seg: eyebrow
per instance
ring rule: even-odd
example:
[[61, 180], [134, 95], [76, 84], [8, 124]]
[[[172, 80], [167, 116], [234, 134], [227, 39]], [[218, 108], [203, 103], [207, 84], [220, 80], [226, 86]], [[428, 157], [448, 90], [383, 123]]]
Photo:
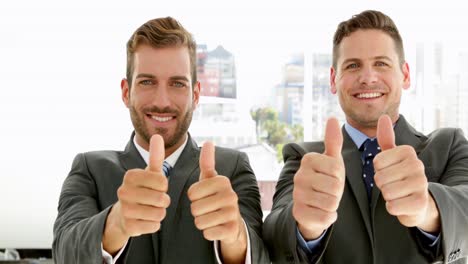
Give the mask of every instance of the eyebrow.
[[[152, 74], [145, 73], [141, 73], [136, 76], [136, 79], [141, 78], [147, 78], [156, 79], [156, 76]], [[176, 75], [177, 76], [172, 76], [168, 79], [173, 80], [179, 80], [189, 82], [189, 80], [188, 78], [184, 76], [180, 76]]]
[[[351, 62], [360, 62], [363, 60], [356, 58], [349, 58], [342, 62], [341, 67], [342, 67], [347, 64]], [[393, 62], [391, 58], [387, 56], [376, 56], [371, 59], [373, 60], [384, 60], [388, 61]]]
[[139, 74], [135, 77], [136, 79], [141, 78], [149, 78], [154, 79], [157, 77], [151, 74], [143, 73], [141, 73]]
[[390, 57], [386, 56], [377, 56], [373, 58], [376, 60], [384, 60], [391, 61], [392, 63], [392, 59]]
[[173, 76], [169, 78], [171, 79], [169, 80], [177, 80], [189, 82], [189, 79], [187, 77], [183, 76]]

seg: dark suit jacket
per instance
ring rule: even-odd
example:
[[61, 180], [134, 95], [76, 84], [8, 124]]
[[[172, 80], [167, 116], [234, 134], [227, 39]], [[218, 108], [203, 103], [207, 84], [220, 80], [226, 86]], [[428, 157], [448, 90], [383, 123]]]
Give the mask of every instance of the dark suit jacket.
[[[70, 172], [63, 185], [59, 201], [58, 215], [54, 225], [53, 256], [56, 262], [65, 264], [102, 263], [101, 242], [106, 219], [112, 205], [118, 200], [116, 192], [122, 182], [125, 171], [136, 168], [145, 168], [146, 164], [140, 156], [131, 138], [124, 151], [101, 151], [84, 153], [76, 156]], [[119, 258], [119, 263], [216, 263], [213, 242], [204, 239], [202, 232], [195, 227], [187, 192], [188, 188], [199, 179], [199, 148], [189, 136], [187, 144], [170, 174], [168, 193], [172, 201], [158, 232], [131, 238], [128, 243], [123, 255]], [[259, 192], [256, 179], [245, 154], [234, 150], [216, 147], [216, 169], [219, 174], [227, 176], [230, 180], [234, 190], [238, 195], [240, 212], [247, 226], [250, 238], [252, 263], [261, 263], [268, 262], [268, 254], [263, 244], [261, 236], [262, 215]]]
[[[359, 150], [343, 127], [344, 141], [342, 152], [346, 170], [346, 185], [338, 210], [338, 219], [329, 229], [320, 246], [317, 254], [312, 259], [314, 263], [426, 263], [443, 259], [445, 263], [466, 263], [468, 250], [468, 143], [459, 129], [439, 129], [427, 136], [418, 132], [405, 121], [401, 115], [394, 129], [397, 145], [409, 145], [414, 147], [420, 160], [425, 164], [425, 173], [429, 182], [429, 189], [440, 211], [441, 223], [441, 242], [433, 255], [425, 246], [417, 229], [402, 226], [397, 218], [388, 214], [385, 207], [385, 203], [378, 188], [373, 188], [370, 207], [362, 177], [362, 167]], [[293, 178], [300, 165], [303, 155], [309, 152], [323, 153], [323, 142], [311, 142], [299, 144], [290, 144], [284, 147], [283, 153], [285, 164], [276, 187], [272, 212], [264, 222], [264, 238], [270, 251], [270, 255], [274, 263], [305, 263], [309, 261], [305, 252], [298, 243], [296, 233], [296, 223], [292, 215], [292, 204]]]

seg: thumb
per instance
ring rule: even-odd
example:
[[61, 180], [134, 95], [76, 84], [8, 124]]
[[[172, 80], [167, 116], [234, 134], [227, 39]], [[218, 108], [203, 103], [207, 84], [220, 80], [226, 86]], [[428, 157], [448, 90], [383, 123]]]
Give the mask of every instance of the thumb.
[[209, 141], [208, 141], [203, 144], [203, 146], [201, 150], [199, 163], [200, 169], [200, 180], [201, 180], [213, 177], [217, 175], [216, 171], [215, 170], [215, 148], [213, 143]]
[[149, 161], [148, 165], [146, 169], [153, 172], [161, 172], [162, 170], [162, 166], [165, 156], [164, 140], [163, 139], [160, 135], [156, 134], [151, 137], [149, 149]]
[[335, 157], [340, 157], [341, 155], [341, 151], [343, 143], [343, 138], [339, 122], [336, 118], [328, 118], [326, 126], [324, 143], [325, 145], [325, 150], [324, 154], [328, 156]]
[[377, 128], [377, 137], [378, 143], [381, 148], [382, 151], [396, 147], [395, 142], [395, 138], [392, 121], [388, 115], [383, 115], [379, 118]]

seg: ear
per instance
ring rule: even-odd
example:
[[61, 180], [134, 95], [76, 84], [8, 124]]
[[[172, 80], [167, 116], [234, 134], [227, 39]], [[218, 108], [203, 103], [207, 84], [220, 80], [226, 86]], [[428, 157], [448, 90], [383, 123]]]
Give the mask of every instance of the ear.
[[403, 82], [403, 86], [402, 86], [405, 90], [409, 88], [410, 86], [410, 71], [409, 66], [407, 62], [405, 62], [402, 66], [402, 72], [404, 77]]
[[130, 95], [129, 87], [127, 79], [125, 79], [125, 78], [121, 80], [121, 92], [122, 100], [128, 109], [129, 105]]
[[336, 76], [336, 71], [332, 66], [330, 69], [330, 89], [332, 94], [336, 94], [337, 92], [335, 80]]
[[199, 81], [198, 80], [193, 88], [193, 105], [194, 109], [196, 108], [199, 102], [200, 94], [201, 90], [201, 86]]

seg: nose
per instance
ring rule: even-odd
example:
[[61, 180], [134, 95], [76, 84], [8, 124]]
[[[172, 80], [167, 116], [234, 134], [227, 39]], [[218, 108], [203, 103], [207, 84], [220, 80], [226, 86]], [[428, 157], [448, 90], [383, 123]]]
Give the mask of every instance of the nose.
[[377, 83], [378, 79], [378, 72], [374, 69], [371, 67], [365, 67], [360, 71], [359, 80], [360, 84], [371, 85]]
[[166, 107], [169, 107], [171, 102], [170, 97], [170, 93], [167, 85], [159, 85], [155, 90], [155, 91], [152, 96], [153, 96], [152, 101], [153, 105], [154, 105], [157, 107], [162, 109]]

